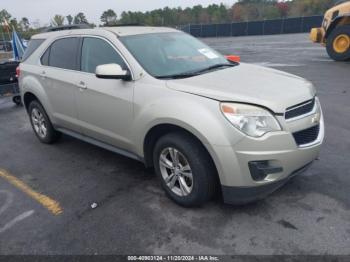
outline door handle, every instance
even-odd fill
[[[80,90],[84,90],[87,89],[87,86],[85,82],[81,81],[78,83],[78,86]]]

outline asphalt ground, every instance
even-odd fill
[[[219,198],[200,208],[186,209],[178,206],[168,199],[160,188],[155,176],[140,163],[64,135],[56,145],[40,144],[32,132],[27,115],[22,107],[16,107],[9,98],[0,99],[0,174],[0,254],[219,254],[350,254],[350,162],[350,63],[337,63],[329,59],[323,47],[310,43],[306,34],[289,35],[203,39],[222,53],[241,55],[242,61],[277,68],[306,78],[314,83],[323,106],[326,126],[326,139],[319,159],[306,173],[295,178],[282,188],[264,200],[244,207],[237,207],[223,204]],[[97,208],[91,208],[92,203],[97,203]]]

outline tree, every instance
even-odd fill
[[[74,19],[72,15],[67,15],[66,18],[68,22],[69,25],[71,25],[73,21],[73,19]]]
[[[107,9],[109,10],[104,11],[100,18],[100,19],[104,25],[113,25],[117,24],[117,14],[111,9]]]
[[[30,26],[30,24],[28,18],[24,17],[23,17],[20,22],[19,25],[20,23],[20,27],[22,31],[28,31]]]
[[[288,13],[289,9],[289,5],[287,3],[283,2],[280,2],[276,4],[276,5],[281,17],[286,17]]]
[[[136,11],[138,12],[123,11],[118,21],[117,14],[111,9],[104,11],[100,18],[104,25],[127,24],[143,24],[155,26],[163,25],[166,26],[176,26],[194,23],[198,24],[221,23],[228,23],[234,21],[247,21],[269,19],[274,19],[282,17],[294,17],[316,15],[321,15],[334,4],[335,0],[241,0],[237,0],[230,8],[222,4],[212,4],[207,6],[195,5],[192,7],[183,8],[179,7],[175,8],[166,7],[144,12]],[[29,22],[28,18],[25,17],[18,21],[14,18],[4,9],[0,11],[0,22],[7,20],[11,27],[21,30],[23,35],[29,36],[36,32],[44,24],[34,21]],[[55,26],[63,25],[66,20],[69,25],[73,24],[89,24],[89,23],[84,13],[81,12],[74,16],[70,15],[65,16],[57,15],[52,19],[51,24]]]
[[[231,9],[231,18],[234,22],[235,21],[239,22],[243,20],[243,12],[242,14],[243,10],[241,9],[243,9],[242,5],[238,3],[237,3],[233,5]]]
[[[11,17],[12,17],[11,14],[8,13],[7,10],[4,9],[0,11],[0,22],[3,22],[5,20],[10,21]]]
[[[12,18],[14,19],[11,19],[9,23],[11,28],[12,30],[12,28],[16,30],[17,32],[19,28],[19,26],[18,22],[16,18]]]
[[[74,18],[74,24],[87,24],[89,23],[87,19],[86,18],[85,14],[81,12],[79,12]]]
[[[194,20],[195,23],[199,23],[200,19],[200,15],[201,15],[203,9],[202,5],[195,5],[197,6],[193,6],[192,9],[192,16]]]
[[[60,26],[62,26],[64,23],[65,17],[61,15],[55,15],[51,21],[51,26],[55,27]]]

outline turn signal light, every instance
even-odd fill
[[[227,60],[234,62],[240,62],[240,56],[232,55],[226,55]]]

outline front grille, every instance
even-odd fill
[[[285,113],[285,118],[286,120],[290,119],[310,113],[313,109],[315,105],[315,99],[313,99],[308,101],[307,101],[297,105],[287,108],[286,112]]]
[[[293,133],[293,136],[298,146],[302,145],[307,144],[314,142],[317,138],[319,133],[320,127],[321,126],[317,125],[310,128],[300,131]]]

